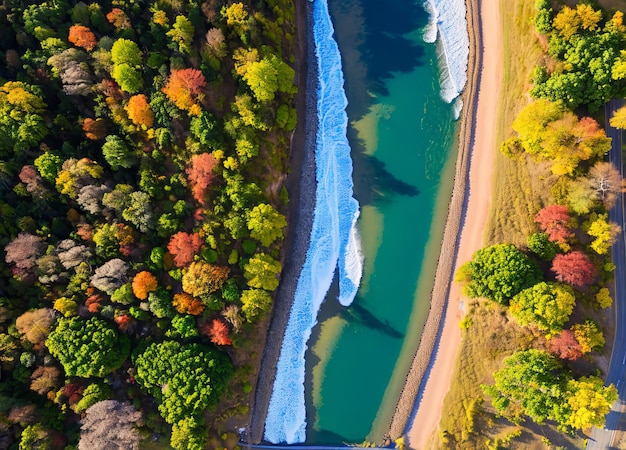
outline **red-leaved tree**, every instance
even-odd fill
[[[89,28],[82,25],[77,24],[70,27],[69,31],[68,40],[73,44],[78,47],[84,48],[89,51],[93,49],[97,45],[97,40],[93,32]]]
[[[556,275],[557,280],[571,285],[577,287],[583,287],[592,283],[596,275],[596,270],[594,266],[587,255],[581,251],[574,251],[564,254],[559,254],[553,259],[552,270]]]
[[[171,236],[167,248],[171,255],[172,253],[174,264],[178,267],[186,267],[192,262],[194,257],[201,248],[203,244],[203,241],[197,233],[179,232]]]
[[[562,243],[566,243],[568,239],[572,236],[570,229],[571,217],[566,206],[562,205],[550,205],[540,210],[535,216],[534,220],[544,232],[548,235],[548,239],[552,242]]]
[[[178,70],[172,70],[168,83],[162,90],[173,103],[181,109],[188,111],[194,115],[199,115],[201,111],[197,102],[201,100],[204,89],[206,86],[206,81],[201,71],[193,68]]]
[[[209,327],[208,332],[211,338],[211,342],[217,345],[230,345],[233,343],[229,337],[229,330],[227,324],[223,320],[219,319],[213,319]]]
[[[189,167],[187,167],[186,172],[191,188],[192,194],[195,200],[202,205],[205,205],[207,191],[215,177],[214,170],[218,163],[214,156],[208,153],[203,153],[201,154],[193,155],[191,158]]]
[[[548,341],[549,350],[559,358],[573,361],[579,359],[583,354],[580,345],[575,336],[573,331],[569,330],[563,330],[559,335],[553,338]]]

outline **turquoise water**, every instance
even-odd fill
[[[441,100],[436,47],[422,42],[419,31],[429,20],[420,3],[403,0],[328,0],[342,57],[348,102],[349,134],[354,166],[355,195],[361,204],[361,216],[358,223],[364,258],[363,280],[353,305],[346,309],[337,308],[335,301],[325,301],[307,351],[307,443],[358,442],[381,439],[392,413],[428,310],[429,297],[442,229],[441,216],[447,205],[451,179],[447,174],[450,168],[455,127],[452,107]]]

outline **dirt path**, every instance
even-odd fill
[[[482,48],[477,49],[482,56],[477,79],[478,86],[473,127],[469,144],[469,184],[467,188],[467,201],[463,209],[462,230],[453,273],[462,264],[471,258],[472,254],[482,246],[482,235],[489,209],[492,193],[492,171],[496,148],[495,131],[498,107],[499,92],[502,78],[502,50],[499,5],[497,0],[468,0],[468,11],[477,6],[477,19],[474,26],[480,26],[480,34],[482,38]],[[447,309],[434,362],[431,369],[418,410],[407,432],[408,446],[412,449],[422,449],[432,433],[436,431],[441,415],[443,400],[449,388],[460,339],[459,321],[462,316],[462,301],[460,287],[454,282],[450,287]]]

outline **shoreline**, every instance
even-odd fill
[[[482,66],[482,27],[480,15],[480,0],[466,0],[466,16],[470,44],[468,64],[468,81],[462,96],[464,105],[461,115],[461,123],[458,138],[458,150],[452,195],[450,199],[432,293],[429,313],[421,334],[420,341],[391,421],[389,432],[390,438],[394,440],[408,433],[409,437],[406,448],[417,448],[410,439],[415,422],[419,422],[424,442],[434,432],[439,421],[443,399],[447,390],[438,399],[438,412],[434,415],[430,414],[431,429],[424,430],[423,422],[414,420],[422,402],[425,389],[429,380],[440,375],[449,380],[451,372],[435,374],[434,367],[440,355],[442,341],[446,341],[448,354],[451,350],[455,359],[460,339],[460,331],[454,319],[459,315],[459,300],[453,300],[451,290],[456,266],[459,259],[459,248],[461,244],[461,234],[465,227],[469,201],[470,164],[475,142],[477,108]]]
[[[295,50],[298,93],[295,102],[298,120],[290,144],[289,171],[285,185],[290,195],[287,211],[288,228],[281,254],[281,262],[283,266],[279,287],[275,293],[271,316],[266,333],[261,366],[257,380],[254,401],[251,405],[252,414],[247,433],[247,443],[257,444],[263,441],[264,427],[276,373],[276,368],[300,273],[304,263],[309,245],[316,196],[309,194],[316,191],[315,164],[315,150],[317,130],[317,66],[312,28],[312,9],[308,0],[295,1],[296,40]]]

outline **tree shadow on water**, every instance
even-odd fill
[[[380,320],[373,314],[362,306],[357,298],[349,308],[344,309],[341,313],[342,317],[346,319],[349,322],[354,322],[362,324],[366,327],[372,329],[377,330],[384,334],[396,339],[401,339],[405,336],[393,327],[387,320]]]
[[[404,0],[329,0],[329,6],[335,29],[335,36],[342,54],[343,68],[345,76],[345,87],[349,102],[347,110],[352,121],[358,120],[367,114],[373,102],[373,95],[388,95],[387,81],[394,78],[396,73],[407,73],[424,64],[424,44],[409,34],[419,32],[428,22],[428,14],[420,3],[411,4]]]

